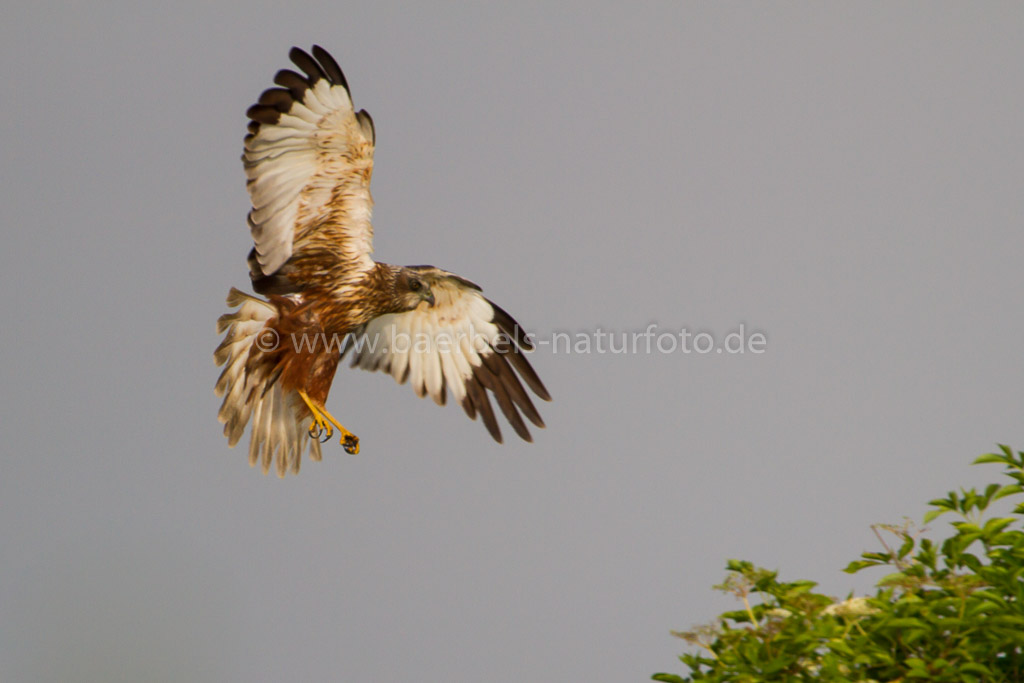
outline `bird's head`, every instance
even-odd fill
[[[427,302],[430,307],[434,306],[435,300],[428,279],[421,274],[412,269],[402,268],[395,282],[395,300],[403,310],[413,310],[423,302]]]

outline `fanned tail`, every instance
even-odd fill
[[[320,443],[308,435],[310,418],[296,392],[284,392],[272,365],[248,362],[253,351],[269,350],[276,342],[274,331],[265,325],[278,315],[273,304],[231,288],[226,303],[237,310],[220,316],[217,325],[218,333],[227,333],[214,354],[215,364],[225,366],[215,387],[216,395],[224,397],[218,418],[224,425],[224,433],[232,448],[239,442],[251,418],[253,423],[249,453],[250,466],[260,462],[265,475],[276,460],[277,475],[283,478],[288,471],[299,473],[302,452],[308,442],[310,459],[321,461]]]

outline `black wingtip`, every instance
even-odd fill
[[[466,382],[467,395],[474,405],[475,410],[481,417],[488,431],[494,440],[498,443],[503,443],[502,434],[486,392],[485,388],[480,384],[478,375]]]
[[[293,47],[289,52],[289,59],[306,74],[310,85],[315,84],[318,80],[327,79],[327,75],[316,60],[303,50],[297,47]]]
[[[289,90],[295,100],[302,101],[305,95],[305,91],[310,87],[306,78],[296,72],[289,69],[282,69],[275,74],[274,83]]]
[[[348,91],[349,89],[348,84],[343,72],[338,64],[331,54],[319,45],[312,46],[312,55],[320,64],[332,84],[342,86]]]
[[[501,331],[511,339],[522,349],[528,351],[532,351],[535,347],[528,334],[516,320],[506,311],[492,301],[487,300],[494,312],[493,320],[498,326]]]
[[[284,88],[271,88],[264,91],[259,97],[258,104],[271,107],[282,113],[287,113],[290,109],[294,101],[291,91]]]
[[[279,121],[281,114],[279,110],[273,107],[261,104],[254,104],[247,109],[246,116],[252,120],[263,124],[274,125]]]

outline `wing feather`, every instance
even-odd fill
[[[332,56],[328,52],[318,45],[312,46],[312,55],[321,65],[332,82],[339,84],[345,87],[346,91],[348,90],[347,80],[339,66]]]
[[[523,353],[533,347],[526,334],[509,314],[484,297],[477,286],[450,273],[432,267],[416,266],[417,274],[429,283],[435,299],[434,307],[423,304],[410,312],[380,316],[369,323],[354,337],[346,352],[352,351],[352,366],[371,371],[379,370],[391,374],[400,384],[408,378],[417,396],[429,396],[440,405],[444,405],[448,391],[471,419],[479,415],[495,440],[502,442],[501,431],[490,398],[495,400],[501,412],[519,436],[527,441],[533,440],[523,417],[538,427],[545,426],[522,382],[544,400],[550,400],[549,394]]]
[[[279,273],[296,284],[331,285],[323,281],[323,274],[341,281],[355,277],[372,267],[372,199],[369,188],[373,165],[374,139],[372,122],[364,112],[355,113],[345,77],[335,60],[322,48],[314,46],[311,55],[296,47],[289,54],[292,61],[305,75],[289,70],[279,71],[273,80],[279,87],[266,90],[246,114],[251,118],[243,156],[253,208],[248,218],[255,246],[254,280]],[[316,266],[304,267],[304,256],[317,260]],[[325,256],[334,262],[323,263]]]
[[[503,438],[501,432],[485,389],[480,382],[467,382],[468,400],[472,402],[476,411],[480,416],[486,428],[494,440],[499,443],[503,443]]]

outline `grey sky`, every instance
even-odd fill
[[[990,474],[967,464],[998,441],[1024,448],[1022,381],[1024,210],[1024,7],[1018,3],[631,3],[409,8],[393,3],[22,3],[5,8],[0,54],[5,65],[0,270],[3,292],[4,474],[0,482],[0,678],[6,681],[260,681],[264,680],[465,681],[645,680],[654,670],[680,670],[670,630],[705,621],[734,603],[710,590],[728,557],[749,559],[841,595],[871,583],[839,572],[861,550],[875,547],[869,524],[922,515],[926,500]],[[531,359],[554,397],[535,442],[497,445],[456,407],[438,408],[382,375],[341,370],[327,406],[362,439],[362,454],[348,457],[337,444],[285,482],[247,467],[245,449],[228,450],[216,419],[214,324],[230,286],[246,287],[247,201],[239,158],[247,108],[286,62],[290,46],[328,47],[347,74],[355,100],[376,120],[376,257],[393,263],[432,263],[473,280],[535,333],[690,329],[722,336],[742,323],[768,337],[764,354],[556,354],[542,347]]]

